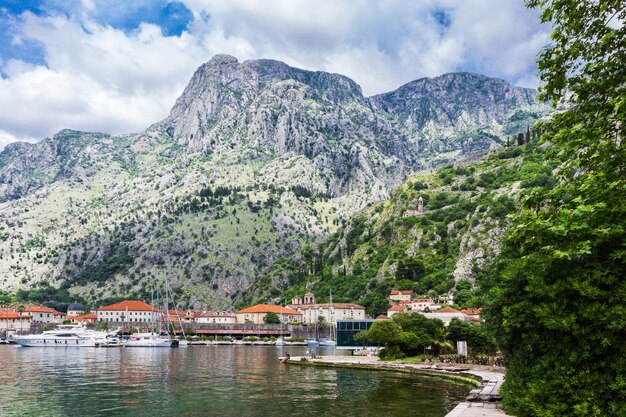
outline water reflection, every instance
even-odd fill
[[[289,366],[278,363],[277,358],[283,351],[272,347],[201,347],[162,349],[30,348],[0,347],[2,403],[0,416],[150,416],[303,416],[406,416],[441,417],[463,398],[469,389],[444,381],[396,373]],[[289,348],[293,356],[304,354],[304,349]]]

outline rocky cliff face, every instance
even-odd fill
[[[48,282],[93,299],[146,292],[153,281],[167,277],[190,304],[224,307],[230,304],[278,259],[291,255],[307,242],[323,239],[354,212],[372,201],[384,199],[409,174],[435,161],[464,157],[482,149],[474,136],[490,141],[489,147],[505,140],[492,132],[507,132],[521,111],[528,122],[530,109],[539,109],[532,92],[512,87],[503,82],[469,74],[451,74],[432,80],[418,80],[391,93],[367,99],[354,81],[337,74],[299,70],[273,60],[239,61],[221,54],[199,68],[167,118],[139,134],[120,136],[65,130],[37,144],[11,144],[0,155],[0,289],[15,290]]]
[[[356,190],[369,193],[372,187],[388,188],[397,185],[406,173],[419,167],[418,154],[404,136],[393,130],[389,123],[375,113],[355,82],[342,75],[300,70],[272,60],[258,60],[239,63],[234,57],[219,55],[198,69],[187,87],[161,126],[178,144],[207,155],[223,155],[235,152],[268,152],[274,155],[302,155],[312,163],[320,181],[315,190],[335,197]]]
[[[547,107],[536,101],[538,93],[534,90],[512,86],[505,81],[471,73],[452,73],[430,79],[426,78],[413,81],[391,92],[371,97],[370,101],[374,109],[386,116],[400,132],[404,133],[419,150],[423,160],[454,159],[491,149],[497,148],[505,143],[508,136],[525,130],[548,112]]]

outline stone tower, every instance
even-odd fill
[[[315,304],[315,297],[313,293],[311,292],[307,292],[304,296],[304,304]]]

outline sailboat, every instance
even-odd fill
[[[155,317],[154,310],[152,311],[151,322],[151,332],[133,334],[124,347],[179,347],[179,341],[171,338],[168,333],[162,334],[161,331],[161,313],[157,308],[158,316],[158,327],[157,325],[158,332],[155,332]],[[151,306],[154,302],[154,296],[152,291],[151,300]],[[157,291],[157,305],[159,305],[159,297]]]
[[[274,341],[274,345],[278,347],[282,347],[286,346],[286,343],[283,330],[283,326],[284,324],[282,319],[280,320],[281,328],[281,336],[277,338],[275,342]]]
[[[185,338],[185,331],[183,326],[181,320],[179,313],[178,303],[174,299],[172,294],[172,302],[174,303],[176,314],[176,320],[180,327],[183,337],[182,339],[175,339],[178,344],[178,347],[188,347],[188,342]],[[166,301],[166,311],[168,326],[168,332],[169,330],[169,324],[172,324],[172,333],[175,333],[174,325],[173,325],[169,315],[169,303]],[[170,290],[169,282],[166,277],[165,284],[166,300],[169,300],[172,293],[171,288]]]
[[[326,347],[335,347],[337,343],[336,342],[336,323],[334,319],[334,310],[332,300],[332,290],[330,290],[329,316],[329,320],[331,327],[331,331],[330,338],[326,339],[320,339],[319,346]]]

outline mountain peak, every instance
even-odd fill
[[[293,67],[283,62],[269,59],[247,60],[241,63],[234,57],[227,55],[217,55],[197,69],[189,83],[171,110],[169,118],[165,121],[167,133],[181,143],[200,145],[210,136],[214,136],[219,129],[218,122],[247,112],[250,118],[259,106],[276,105],[285,111],[295,112],[305,98],[318,102],[320,106],[337,106],[354,102],[369,109],[369,104],[363,95],[359,85],[346,76],[319,71],[310,71]],[[224,136],[225,132],[221,131],[220,136]],[[213,137],[209,142],[215,142]]]
[[[211,58],[205,65],[212,66],[218,66],[224,64],[231,64],[238,63],[238,62],[237,58],[231,55],[225,54],[217,54]]]

